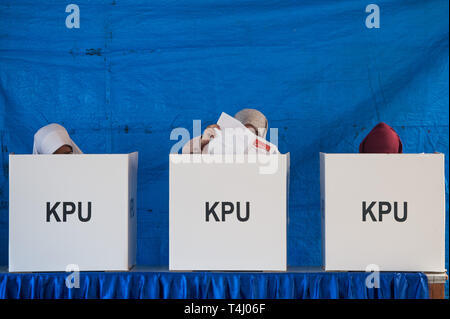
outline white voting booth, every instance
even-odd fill
[[[129,154],[81,155],[9,155],[9,271],[16,272],[59,271],[99,271],[128,270],[135,264],[136,254],[136,192],[138,152]]]
[[[169,269],[173,270],[282,271],[286,271],[286,242],[289,165],[289,154],[261,155],[188,155],[170,154],[170,183],[169,225]]]
[[[364,270],[444,272],[445,267],[445,195],[444,154],[328,154],[320,153],[322,209],[322,221],[323,249],[325,270],[334,271],[366,271]]]

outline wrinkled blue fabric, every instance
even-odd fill
[[[380,273],[380,288],[366,288],[367,273],[354,272],[346,273],[326,273],[322,272],[310,273],[295,272],[281,273],[247,273],[193,272],[186,273],[170,272],[133,271],[108,273],[96,272],[80,273],[80,287],[68,289],[65,285],[66,273],[50,273],[16,274],[0,273],[0,298],[27,298],[32,299],[55,298],[59,299],[64,298],[112,298],[151,299],[155,298],[174,299],[323,299],[339,299],[343,298],[354,299],[410,299],[428,299],[428,288],[427,277],[422,273]]]
[[[139,265],[168,265],[168,155],[174,142],[169,139],[172,128],[184,127],[192,132],[192,119],[201,119],[203,127],[217,120],[222,110],[232,115],[242,107],[258,108],[268,117],[270,127],[278,128],[279,151],[291,153],[288,244],[288,265],[322,265],[320,213],[319,152],[357,153],[359,144],[373,126],[382,120],[393,127],[403,141],[405,153],[440,151],[445,153],[446,196],[448,200],[449,145],[448,20],[449,4],[447,0],[411,1],[383,0],[375,1],[380,8],[380,29],[369,29],[365,26],[367,2],[355,0],[314,0],[292,1],[266,0],[148,0],[139,2],[128,0],[77,0],[80,10],[80,29],[66,29],[65,3],[58,1],[0,0],[0,265],[8,264],[8,152],[31,153],[34,131],[47,123],[56,122],[65,126],[76,143],[87,153],[120,153],[139,150],[138,195],[138,234],[137,261]],[[447,245],[445,266],[449,270]],[[447,199],[446,220],[449,220]]]

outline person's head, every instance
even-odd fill
[[[403,149],[401,140],[393,128],[386,124],[381,122],[372,129],[362,142],[359,147],[359,153],[402,153]]]
[[[71,139],[65,128],[58,124],[50,124],[45,126],[40,129],[35,133],[34,138],[33,154],[82,154],[81,150],[78,147]]]
[[[267,134],[268,126],[268,122],[265,116],[259,111],[255,109],[244,109],[236,113],[234,117],[238,120],[255,134],[263,138],[265,138]]]

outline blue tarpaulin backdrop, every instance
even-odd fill
[[[203,127],[216,121],[222,110],[232,114],[244,107],[258,108],[266,114],[270,126],[279,128],[279,150],[291,153],[290,215],[288,265],[321,265],[319,166],[319,152],[357,152],[359,143],[375,124],[383,120],[396,129],[403,141],[405,153],[443,151],[446,156],[446,179],[448,183],[449,116],[448,109],[448,51],[449,45],[448,0],[416,1],[376,0],[381,13],[380,29],[366,29],[366,7],[371,1],[326,1],[208,0],[94,1],[83,0],[63,1],[0,0],[0,141],[1,145],[0,198],[0,265],[6,265],[8,257],[8,152],[31,153],[34,131],[47,123],[56,122],[65,126],[77,144],[87,153],[121,153],[139,150],[138,213],[138,265],[168,265],[168,153],[175,142],[169,139],[171,129],[178,127],[192,128],[192,119],[202,119]],[[70,3],[80,5],[80,29],[67,29],[65,7]]]

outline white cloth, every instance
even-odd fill
[[[265,116],[259,111],[255,109],[244,109],[235,114],[234,118],[243,124],[243,125],[250,124],[257,130],[257,134],[265,140],[268,128],[268,122]]]
[[[73,142],[65,128],[58,124],[50,124],[43,127],[36,132],[34,136],[33,154],[52,154],[62,146],[67,145],[71,147],[73,151],[73,154],[83,154],[77,145]]]

